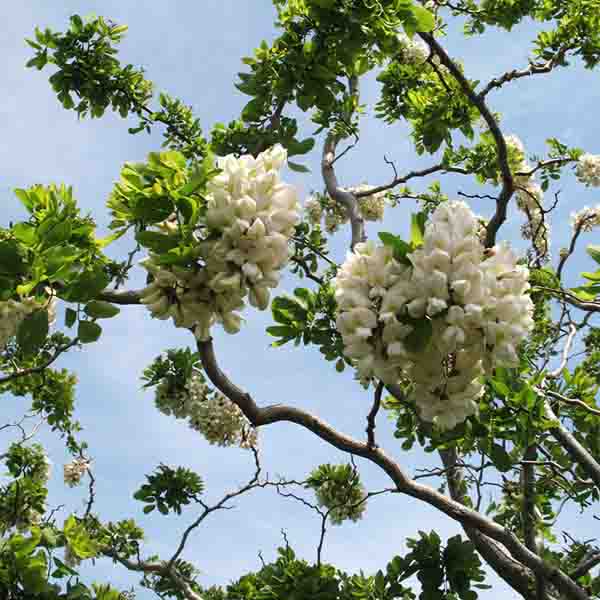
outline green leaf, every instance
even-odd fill
[[[20,325],[17,332],[17,341],[22,350],[27,354],[32,354],[41,347],[46,339],[49,330],[48,313],[45,309],[39,309],[26,317]]]
[[[171,199],[165,196],[161,197],[156,197],[155,196],[148,198],[142,196],[135,205],[134,212],[136,217],[147,223],[156,223],[167,219],[172,212],[174,207]]]
[[[152,231],[140,231],[135,236],[137,241],[143,246],[157,253],[163,253],[168,251],[177,247],[179,243],[178,236],[172,236]]]
[[[504,472],[509,471],[512,467],[512,461],[509,455],[502,445],[498,444],[493,444],[490,451],[490,456],[495,465],[499,471]]]
[[[91,539],[83,523],[79,522],[71,515],[64,524],[64,533],[71,549],[76,556],[81,559],[93,558],[98,554],[99,544]]]
[[[569,290],[573,293],[579,298],[585,301],[594,300],[600,293],[600,284],[596,284],[592,285],[588,285],[572,288]]]
[[[143,513],[146,514],[147,514],[155,510],[156,506],[157,505],[151,504],[153,505],[148,505],[143,508]]]
[[[28,223],[16,223],[12,228],[12,232],[16,239],[26,245],[30,246],[34,244],[36,239],[36,231],[34,227]]]
[[[92,300],[85,306],[84,311],[86,314],[92,318],[100,319],[105,318],[112,318],[120,313],[120,309],[109,302],[96,300]]]
[[[309,0],[309,4],[311,4],[320,8],[328,10],[333,8],[335,6],[336,0]]]
[[[411,215],[411,246],[416,247],[422,245],[424,238],[426,216],[424,212],[419,212]]]
[[[67,289],[63,295],[66,300],[74,302],[86,302],[95,298],[100,292],[106,288],[110,281],[110,277],[105,273],[101,266],[94,269],[83,271]]]
[[[598,270],[593,273],[587,272],[582,272],[581,274],[584,278],[594,282],[600,282],[600,270]]]
[[[497,395],[504,398],[508,398],[511,394],[508,386],[503,382],[493,378],[489,381]]]
[[[77,313],[76,311],[72,309],[67,307],[65,313],[65,324],[68,328],[72,327],[75,322],[77,318]]]
[[[31,537],[27,538],[20,535],[14,535],[10,541],[11,549],[17,558],[22,558],[32,554],[41,541],[41,530],[37,527],[32,527],[31,532]]]
[[[60,221],[53,224],[47,230],[45,236],[45,240],[49,245],[53,245],[68,241],[71,238],[72,228],[71,221],[64,221]],[[42,237],[42,226],[37,230]]]
[[[32,212],[33,207],[34,203],[29,194],[26,190],[17,188],[14,191],[15,194],[19,199],[23,205],[28,211],[28,212]]]
[[[288,153],[288,157],[296,155],[303,155],[311,151],[315,144],[315,138],[307,138],[301,141],[293,140],[289,142],[287,147]]]
[[[305,166],[288,160],[287,164],[289,168],[293,171],[301,173],[306,173],[311,172],[309,168]]]
[[[294,328],[290,326],[282,325],[277,325],[275,326],[270,326],[266,328],[267,333],[275,337],[294,337],[297,335],[298,331]]]
[[[589,245],[586,249],[587,252],[591,257],[594,261],[600,264],[600,246],[594,245]]]
[[[78,327],[78,337],[81,343],[91,343],[96,341],[100,336],[102,332],[101,326],[94,322],[90,321],[80,321]]]
[[[18,246],[17,242],[13,240],[6,240],[1,242],[0,243],[0,272],[8,274],[16,274],[24,272],[24,262]]]
[[[395,259],[406,264],[411,265],[411,263],[408,256],[413,250],[410,244],[407,243],[399,237],[387,232],[380,232],[378,235],[384,245],[392,247],[394,256]]]
[[[414,4],[411,8],[416,23],[415,26],[415,32],[429,32],[433,31],[435,24],[435,19],[433,14],[428,10],[418,4]]]
[[[103,249],[114,241],[122,237],[126,233],[127,229],[126,227],[123,228],[108,236],[101,238],[96,238],[95,242],[97,247],[100,249]]]
[[[54,277],[61,277],[59,276],[69,269],[65,269],[78,258],[80,251],[76,246],[68,244],[64,245],[60,245],[51,247],[42,254],[46,262],[46,267],[47,275],[50,280]]]
[[[431,339],[433,332],[432,321],[427,316],[422,319],[413,319],[406,317],[402,320],[413,327],[413,331],[403,340],[405,347],[411,352],[421,352],[428,344]]]

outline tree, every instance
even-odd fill
[[[217,125],[205,136],[190,106],[164,93],[156,97],[142,70],[115,58],[126,27],[99,17],[72,17],[65,32],[36,28],[29,67],[53,70],[49,81],[63,107],[81,117],[101,118],[109,109],[137,121],[130,135],[162,128],[165,147],[150,154],[144,163],[126,163],[107,203],[111,234],[99,237],[93,217],[81,214],[72,189],[64,185],[35,185],[14,191],[24,207],[24,219],[0,229],[0,392],[30,399],[32,407],[22,420],[2,427],[17,434],[1,456],[10,474],[0,489],[0,590],[5,598],[90,598],[114,600],[130,595],[106,584],[89,586],[78,576],[79,565],[106,556],[119,568],[140,573],[143,585],[162,597],[218,599],[258,598],[473,599],[485,586],[483,563],[524,599],[579,599],[600,597],[600,550],[586,532],[560,532],[561,513],[572,508],[593,513],[600,486],[599,409],[596,403],[600,336],[592,321],[600,307],[600,271],[568,274],[577,246],[600,221],[600,207],[575,211],[567,244],[555,260],[550,254],[550,219],[561,200],[557,182],[572,173],[582,186],[600,187],[600,157],[550,137],[545,156],[529,156],[520,139],[506,131],[492,105],[495,92],[581,62],[590,70],[600,61],[598,0],[411,2],[407,0],[275,0],[280,36],[258,47],[235,86],[250,98],[238,120]],[[74,417],[76,376],[58,365],[68,351],[102,341],[102,321],[117,318],[123,310],[143,310],[189,333],[190,348],[166,349],[143,373],[144,386],[155,390],[156,408],[199,431],[211,444],[246,448],[255,464],[248,481],[213,504],[205,500],[203,477],[189,469],[160,464],[133,493],[145,512],[193,516],[178,545],[166,556],[147,556],[142,530],[132,518],[110,523],[94,510],[95,479],[90,450]],[[218,356],[211,335],[217,328],[236,335],[248,306],[271,311],[273,345],[316,346],[337,372],[352,370],[366,397],[364,439],[351,438],[302,408],[256,399],[235,382],[235,366]],[[315,564],[297,557],[285,536],[277,559],[225,588],[204,588],[185,552],[190,534],[235,499],[255,489],[270,490],[317,513],[321,524]],[[464,534],[443,541],[434,530],[407,541],[409,552],[395,557],[375,575],[350,575],[321,560],[327,528],[361,518],[367,504],[393,493],[400,507],[407,496],[432,507],[461,526]],[[335,172],[340,160],[360,148],[361,81],[373,72],[382,86],[374,111],[386,124],[406,123],[416,153],[431,162],[405,174],[388,160],[394,178],[386,184],[343,186]],[[495,27],[509,31],[528,17],[543,25],[534,43],[529,64],[480,83],[443,45],[447,23],[463,22],[466,36],[483,36]],[[347,455],[347,464],[321,464],[302,480],[267,475],[260,456],[259,432],[282,422],[299,426]],[[73,459],[64,468],[65,484],[75,487],[87,479],[87,505],[59,523],[48,492],[49,459],[26,426],[31,415],[43,419],[64,442]],[[290,116],[294,107],[309,116],[321,137],[322,192],[314,192],[301,207],[296,189],[286,181],[285,165],[301,174],[308,169],[293,159],[313,152],[315,139],[299,132],[306,122]],[[439,457],[439,466],[410,474],[406,465],[378,444],[376,424],[384,411],[395,419],[395,436],[403,452],[419,445]],[[406,240],[397,231],[378,231],[378,241],[367,241],[365,221],[379,222],[404,198],[417,202]],[[427,178],[434,174],[458,176],[471,191],[459,195],[484,207],[482,218]],[[390,482],[384,489],[367,490],[361,481],[359,459],[377,466]],[[348,236],[349,256],[338,264],[330,251],[333,233]],[[524,242],[501,240],[505,225],[520,214]],[[132,248],[122,261],[109,258],[105,249],[121,238]],[[293,294],[273,296],[284,271],[297,282]],[[147,284],[130,290],[140,252]],[[586,245],[590,258],[600,264],[600,247]],[[406,186],[424,180],[424,191]],[[64,310],[64,328],[54,323]]]

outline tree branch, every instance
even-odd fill
[[[488,223],[485,245],[488,248],[495,245],[497,232],[506,219],[507,207],[514,190],[514,183],[508,162],[508,156],[506,142],[495,118],[485,103],[485,98],[474,91],[469,82],[455,62],[449,56],[431,33],[419,33],[418,35],[427,43],[431,51],[439,57],[441,63],[445,65],[461,87],[465,95],[478,110],[488,127],[495,141],[502,182],[502,188],[497,200],[495,213]]]
[[[336,150],[339,139],[337,135],[331,132],[327,134],[324,144],[322,153],[321,172],[329,196],[336,202],[345,208],[351,224],[352,237],[351,240],[351,248],[365,240],[364,221],[359,211],[357,199],[352,193],[342,189],[339,185],[334,169],[335,155]],[[352,77],[350,83],[350,92],[352,96],[358,95],[358,81],[356,77]]]
[[[278,422],[291,422],[300,425],[340,450],[366,459],[380,467],[390,478],[400,492],[429,504],[465,526],[475,528],[485,535],[504,545],[514,558],[551,582],[567,598],[574,600],[588,600],[587,594],[565,574],[555,567],[548,564],[522,544],[514,534],[495,522],[449,498],[432,488],[418,483],[411,479],[398,464],[379,448],[369,448],[367,444],[358,441],[339,432],[317,417],[297,408],[284,405],[272,405],[262,408],[257,405],[251,396],[232,383],[219,367],[216,360],[212,340],[198,341],[198,349],[206,374],[215,387],[239,407],[252,424],[257,427]]]
[[[540,64],[531,62],[528,67],[520,70],[516,69],[506,72],[502,75],[493,79],[479,92],[479,96],[483,98],[492,90],[498,88],[511,81],[527,77],[538,74],[543,74],[551,72],[564,58],[570,48],[568,46],[560,48],[547,62]]]
[[[382,394],[384,386],[383,382],[380,381],[377,386],[375,392],[373,405],[367,417],[367,426],[366,430],[368,439],[367,444],[371,449],[377,447],[375,440],[375,432],[376,424],[375,420],[380,407]]]
[[[465,533],[486,562],[501,578],[526,599],[533,599],[531,592],[533,579],[531,571],[507,555],[497,543],[484,535],[474,527],[463,527]],[[462,490],[463,486],[462,475],[457,463],[458,459],[455,448],[439,451],[439,453],[445,468],[446,477],[451,498],[462,504],[466,504],[466,497]]]
[[[401,177],[395,177],[392,182],[363,191],[355,193],[356,198],[366,197],[377,193],[391,189],[401,184],[405,183],[411,179],[419,177],[423,177],[440,171],[444,172],[464,174],[469,174],[469,172],[464,169],[456,167],[445,166],[443,164],[439,164],[417,171],[412,171]]]
[[[79,339],[77,337],[67,344],[56,349],[50,358],[40,365],[39,366],[21,370],[13,373],[4,377],[0,378],[0,384],[6,383],[10,381],[18,378],[43,372],[47,368],[53,364],[58,359],[60,355],[67,351],[74,346],[79,343]]]
[[[545,401],[545,409],[547,418],[555,422],[550,432],[563,447],[575,462],[576,461],[587,474],[594,482],[600,490],[600,465],[588,451],[560,422],[547,401]]]

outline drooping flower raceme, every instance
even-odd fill
[[[535,180],[534,175],[530,175],[532,168],[525,158],[525,152],[523,144],[516,135],[508,135],[505,139],[509,155],[509,164],[513,173],[516,190],[517,207],[527,216],[527,221],[522,228],[522,237],[531,241],[537,253],[540,258],[549,258],[550,233],[548,224],[543,212],[544,193],[541,187]],[[525,173],[519,176],[515,173]]]
[[[309,222],[314,225],[320,225],[323,218],[325,230],[329,233],[334,233],[349,220],[346,208],[333,200],[330,196],[313,193],[305,203],[304,211]],[[365,221],[382,221],[385,209],[385,192],[378,192],[357,198],[358,211]],[[354,194],[371,191],[374,187],[367,184],[360,185],[348,188],[341,189]]]
[[[358,208],[361,215],[366,221],[379,221],[383,220],[385,207],[385,192],[379,192],[363,196],[358,198]],[[367,192],[373,189],[373,186],[366,184],[361,184],[361,185],[353,187],[350,191],[355,194],[359,192]]]
[[[580,182],[589,187],[600,187],[600,155],[593,155],[585,152],[579,159],[576,171],[576,176]]]
[[[220,393],[207,394],[207,386],[198,379],[192,378],[189,384],[189,391],[191,400],[190,425],[197,430],[206,438],[209,443],[221,446],[239,446],[243,448],[249,448],[257,444],[256,430],[252,427],[238,406]]]
[[[337,327],[342,336],[346,354],[355,364],[359,378],[364,381],[377,378],[390,385],[408,377],[412,383],[412,397],[423,419],[436,422],[441,428],[451,428],[477,411],[477,400],[483,393],[481,377],[495,366],[514,366],[518,364],[517,346],[532,328],[532,303],[528,295],[528,269],[517,264],[517,258],[507,245],[501,244],[486,254],[477,234],[478,222],[468,206],[461,202],[450,202],[439,205],[425,229],[423,245],[407,255],[410,265],[395,260],[391,246],[376,246],[372,243],[358,244],[348,256],[334,280],[338,305]]]
[[[420,65],[426,62],[430,54],[428,46],[416,36],[411,39],[406,33],[400,32],[398,35],[398,39],[400,43],[401,51],[401,59],[404,64]]]
[[[33,297],[26,297],[19,301],[11,299],[6,301],[0,301],[0,352],[4,349],[9,340],[16,335],[20,325],[29,315],[38,310],[43,309],[48,311],[48,321],[50,325],[54,323],[56,316],[56,298],[52,296],[49,300],[39,300]]]
[[[574,230],[580,230],[586,232],[592,231],[592,229],[600,224],[600,205],[592,208],[585,206],[579,211],[572,213],[570,218],[571,224]]]
[[[249,448],[257,445],[257,436],[256,431],[251,425],[242,412],[236,405],[220,393],[212,391],[199,374],[193,374],[182,388],[178,389],[165,379],[159,383],[156,389],[155,402],[158,409],[166,415],[172,415],[180,419],[186,419],[191,427],[203,435],[209,443],[221,446],[239,446],[243,448]]]
[[[172,318],[177,327],[193,328],[199,340],[208,340],[210,327],[219,321],[229,334],[239,331],[241,320],[239,313],[244,307],[247,298],[251,305],[263,311],[269,305],[270,289],[278,285],[281,269],[287,264],[289,257],[288,243],[299,220],[299,206],[295,187],[280,181],[279,173],[286,160],[286,150],[278,145],[256,157],[248,156],[237,158],[231,155],[218,160],[217,166],[223,171],[210,181],[208,187],[208,204],[205,221],[209,236],[198,242],[197,255],[201,262],[193,268],[169,267],[159,266],[153,256],[143,262],[144,267],[154,276],[154,280],[142,293],[142,300],[155,317],[163,319]]]
[[[64,465],[64,483],[70,487],[74,487],[78,485],[85,474],[88,470],[90,464],[89,460],[82,458],[76,458],[70,463]]]

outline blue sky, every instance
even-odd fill
[[[108,222],[103,206],[124,161],[141,159],[161,145],[159,134],[130,136],[126,128],[134,124],[111,114],[99,121],[79,121],[59,106],[47,81],[48,73],[23,68],[31,53],[22,39],[31,35],[35,25],[64,29],[70,14],[100,14],[131,27],[121,50],[122,60],[143,66],[157,87],[191,104],[207,130],[216,122],[235,119],[246,99],[232,86],[241,61],[261,40],[274,38],[272,5],[269,0],[227,0],[156,2],[66,0],[57,4],[41,0],[26,0],[0,6],[0,18],[11,25],[0,32],[4,93],[0,100],[0,125],[5,142],[0,148],[0,214],[4,223],[23,214],[11,189],[36,183],[63,182],[72,185],[83,209],[91,211],[103,227]],[[77,415],[91,449],[97,481],[97,509],[106,520],[135,517],[148,533],[147,551],[169,556],[181,531],[195,518],[193,509],[178,518],[144,517],[131,496],[149,472],[160,463],[188,466],[201,474],[207,484],[206,498],[215,500],[248,479],[252,472],[252,455],[241,450],[213,448],[183,424],[160,414],[154,407],[151,393],[141,391],[139,377],[144,367],[165,348],[190,345],[193,339],[164,322],[152,320],[142,307],[131,307],[106,325],[101,342],[67,356],[62,364],[76,370],[79,376]],[[223,368],[262,405],[283,402],[309,409],[348,434],[362,437],[371,397],[346,373],[339,375],[313,349],[271,348],[263,329],[270,324],[269,313],[248,312],[246,325],[236,337],[215,332],[215,343]],[[267,491],[257,491],[236,501],[236,509],[213,515],[191,538],[184,556],[201,570],[203,584],[224,583],[259,565],[258,550],[269,560],[282,540],[282,526],[300,556],[314,559],[319,523],[305,508]],[[490,95],[491,109],[502,112],[504,132],[521,136],[529,153],[544,153],[544,140],[550,136],[599,154],[597,119],[592,118],[600,96],[595,74],[576,67],[568,71],[520,81]],[[443,537],[457,533],[459,527],[430,508],[406,497],[385,496],[372,501],[362,522],[329,529],[323,558],[348,571],[374,571],[405,549],[404,539],[420,530],[436,529]],[[378,89],[373,77],[363,83],[363,100],[369,104],[359,146],[337,165],[342,185],[385,183],[391,175],[382,155],[395,160],[399,172],[432,164],[436,159],[413,154],[405,126],[386,127],[372,117]],[[464,59],[469,77],[482,80],[525,63],[534,29],[527,24],[512,31],[464,41],[455,26],[444,43],[453,57]],[[260,431],[263,467],[270,475],[282,474],[299,480],[321,462],[342,462],[343,455],[294,425],[280,424]],[[554,216],[553,250],[557,251],[568,240],[568,212],[595,201],[594,194],[576,185],[571,174],[560,183],[563,203]],[[56,465],[51,483],[52,503],[81,509],[85,491],[64,488],[61,467],[66,457],[60,443],[45,430],[42,434]],[[431,464],[431,458],[419,452],[403,453],[393,438],[393,424],[380,414],[377,432],[380,443],[410,471]],[[304,193],[320,187],[318,149],[306,160],[313,172],[308,175],[288,175]],[[99,560],[93,578],[125,586],[138,578]],[[408,203],[388,212],[384,229],[405,232],[411,207]],[[383,474],[358,461],[367,488],[376,489],[390,485]],[[445,192],[477,192],[474,181],[446,177],[441,180]],[[332,241],[334,256],[343,259],[349,233],[343,230]],[[520,218],[513,214],[501,237],[517,240]],[[19,414],[25,406],[21,400],[4,397],[5,414]],[[482,598],[509,598],[511,594],[501,584]],[[575,515],[567,516],[564,528],[575,533]],[[280,291],[293,289],[295,282],[288,276]],[[480,203],[474,208],[489,215],[493,207]],[[583,257],[577,265],[582,271],[590,266]],[[413,185],[424,190],[426,181]]]

